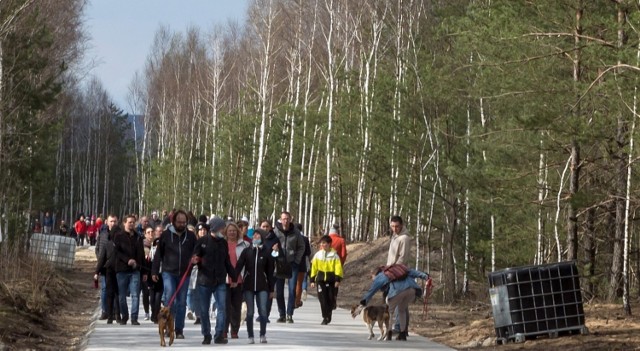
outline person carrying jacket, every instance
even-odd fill
[[[125,216],[124,225],[124,229],[116,234],[113,239],[113,243],[115,247],[115,262],[114,262],[118,287],[120,311],[122,316],[121,325],[125,325],[131,315],[131,325],[139,325],[138,319],[139,307],[139,300],[141,277],[141,269],[144,263],[144,252],[143,239],[135,231],[135,218],[133,215]],[[129,314],[127,303],[127,294],[131,295],[131,313]]]
[[[217,306],[215,333],[213,339],[215,344],[225,344],[229,341],[224,337],[224,329],[226,322],[226,313],[227,275],[229,276],[231,288],[235,288],[237,284],[237,276],[229,257],[228,245],[222,233],[226,225],[222,218],[215,216],[209,221],[210,233],[199,239],[193,252],[192,263],[198,265],[197,287],[196,288],[200,298],[201,333],[204,337],[202,344],[210,344],[212,340],[209,309],[212,295],[214,293]]]
[[[176,339],[184,339],[183,329],[184,329],[186,310],[186,299],[190,277],[187,275],[185,281],[181,287],[177,289],[182,277],[186,274],[190,274],[190,262],[197,240],[194,232],[187,230],[187,215],[185,211],[181,210],[177,210],[173,215],[171,224],[162,232],[154,257],[152,267],[152,279],[154,283],[158,283],[160,274],[162,277],[164,294],[170,300],[175,293],[175,299],[171,306],[171,312],[174,317]],[[162,272],[160,273],[160,267],[162,267]]]
[[[267,304],[268,300],[273,297],[274,288],[276,279],[274,273],[275,267],[274,260],[270,253],[263,250],[263,245],[262,238],[267,236],[268,232],[262,229],[255,229],[252,238],[252,246],[243,250],[238,260],[236,267],[236,272],[239,276],[243,271],[243,294],[244,300],[247,304],[246,325],[250,344],[255,343],[253,325],[254,301],[258,308],[258,320],[260,324],[260,332],[259,330],[260,343],[267,343],[266,334],[266,330],[268,317]]]

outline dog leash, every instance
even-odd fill
[[[430,278],[425,281],[425,284],[423,298],[424,302],[423,303],[423,320],[427,318],[427,314],[428,306],[427,308],[428,302],[428,298],[431,294],[433,286],[432,279]]]
[[[174,293],[170,299],[167,305],[167,307],[171,308],[171,306],[175,299],[179,291],[183,285],[186,280],[187,274],[188,276],[191,272],[192,263],[193,262],[189,261],[189,264],[178,285],[175,292]]]

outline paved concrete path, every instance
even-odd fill
[[[123,326],[117,324],[107,325],[105,321],[96,320],[99,314],[99,310],[95,312],[94,321],[90,327],[90,333],[85,350],[166,350],[170,349],[191,350],[199,350],[211,348],[218,348],[228,350],[320,350],[324,351],[339,350],[453,350],[443,345],[437,344],[423,337],[410,333],[408,341],[389,341],[367,340],[368,330],[361,317],[353,319],[348,311],[341,309],[334,311],[331,324],[325,326],[320,324],[322,320],[319,303],[316,297],[309,295],[303,306],[294,311],[294,324],[276,323],[277,307],[274,300],[275,319],[272,311],[271,322],[267,326],[267,334],[268,343],[249,345],[245,324],[240,327],[239,339],[230,339],[227,345],[202,345],[202,336],[200,332],[200,326],[187,319],[184,331],[185,339],[175,341],[172,347],[163,348],[159,346],[159,338],[157,326],[151,322],[142,320],[144,316],[141,303],[140,326],[127,325]],[[259,327],[254,322],[254,331],[258,342]],[[379,338],[379,330],[376,325],[374,332]],[[215,318],[212,318],[212,330],[215,325]]]

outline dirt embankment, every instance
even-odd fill
[[[521,343],[510,343],[506,345],[497,345],[491,306],[488,294],[488,287],[483,283],[471,283],[471,292],[466,298],[458,300],[453,304],[442,304],[437,301],[439,272],[431,271],[434,282],[434,294],[428,301],[427,310],[425,315],[423,301],[419,300],[411,306],[410,333],[416,333],[459,350],[555,350],[572,351],[595,350],[640,350],[640,318],[636,316],[624,316],[621,305],[602,304],[593,302],[584,305],[588,335],[576,335],[551,338],[544,336]],[[371,281],[369,273],[371,268],[385,263],[388,249],[389,237],[365,244],[359,243],[348,245],[348,258],[345,267],[345,279],[340,287],[339,306],[347,308],[358,302],[369,287]],[[379,292],[373,303],[378,304],[383,302]],[[640,300],[636,297],[631,305],[639,306]],[[440,253],[434,252],[432,257],[437,261]],[[436,268],[439,262],[434,262]]]

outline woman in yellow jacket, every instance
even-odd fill
[[[325,234],[319,241],[320,250],[314,256],[311,262],[311,272],[310,276],[311,288],[313,288],[317,285],[318,298],[321,306],[323,320],[321,324],[326,325],[331,322],[332,312],[336,305],[336,288],[338,288],[343,275],[343,270],[339,255],[331,246],[331,237]]]

